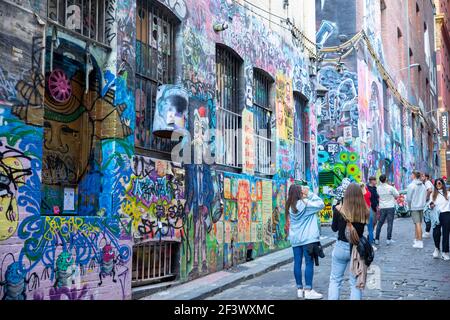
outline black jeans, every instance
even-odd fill
[[[392,239],[392,235],[393,225],[395,213],[395,208],[389,208],[385,209],[380,209],[380,219],[377,225],[376,235],[375,239],[379,241],[382,226],[385,222],[386,218],[388,223],[387,236],[387,240],[391,240]]]
[[[439,217],[440,225],[437,225],[433,230],[433,237],[435,245],[436,248],[440,249],[441,241],[441,234],[442,236],[442,252],[447,253],[449,253],[450,228],[450,212],[441,212]]]

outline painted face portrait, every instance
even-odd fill
[[[179,130],[186,130],[188,106],[189,102],[189,97],[186,91],[179,86],[171,85],[161,85],[158,89],[156,104],[156,110],[153,125],[153,134],[159,137],[170,138],[172,133],[173,132]]]
[[[87,167],[92,146],[92,138],[94,130],[94,124],[89,120],[89,116],[82,102],[78,97],[81,97],[83,88],[81,74],[73,77],[72,81],[67,79],[67,86],[71,86],[73,93],[68,99],[62,100],[52,95],[49,91],[46,95],[44,129],[44,156],[42,176],[43,182],[48,185],[65,184],[75,184],[79,181]]]

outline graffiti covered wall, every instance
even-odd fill
[[[127,70],[116,71],[117,57],[99,48],[91,49],[90,60],[86,61],[86,43],[59,30],[57,46],[50,49],[52,38],[52,27],[45,28],[41,18],[23,9],[39,11],[39,7],[26,8],[25,4],[20,6],[1,1],[0,10],[4,17],[0,34],[3,65],[0,70],[4,85],[0,91],[0,149],[1,155],[0,176],[2,180],[1,199],[0,275],[1,297],[6,300],[115,299],[129,299],[131,295],[130,273],[131,253],[131,239],[122,226],[118,204],[112,195],[124,192],[131,171],[132,137],[134,122],[134,102],[130,90],[134,85],[132,78],[127,80]],[[122,6],[110,1],[107,8],[114,20],[123,18]],[[108,44],[120,49],[124,47],[123,41],[111,35]],[[129,73],[133,76],[134,56],[129,56]],[[114,84],[105,84],[104,74],[112,75]],[[118,32],[134,22],[123,20]],[[127,14],[134,14],[134,6],[127,6]],[[19,23],[21,27],[12,29]]]
[[[23,6],[1,1],[0,6],[3,17],[0,38],[1,57],[4,62],[0,68],[0,271],[1,299],[130,299],[134,256],[132,248],[147,243],[175,243],[177,250],[175,255],[177,276],[183,281],[229,267],[289,245],[285,228],[285,203],[289,184],[293,182],[294,162],[294,90],[308,99],[308,124],[315,126],[314,86],[309,79],[309,60],[294,43],[291,33],[279,34],[271,30],[266,22],[240,5],[226,1],[158,1],[178,19],[179,26],[176,38],[176,70],[174,83],[190,94],[181,125],[192,134],[189,143],[193,162],[180,164],[136,153],[135,144],[143,125],[135,115],[142,109],[140,92],[135,88],[136,57],[136,27],[137,12],[136,1],[106,1],[104,33],[101,45],[93,45],[77,34],[93,28],[88,17],[69,16],[64,26],[42,23],[43,19],[31,13],[46,16],[46,8],[33,0]],[[254,105],[253,68],[261,69],[275,80],[269,94],[273,116],[268,125],[276,150],[270,166],[273,176],[253,175],[256,154],[250,150],[255,143],[248,139],[247,174],[226,171],[205,160],[209,152],[213,156],[218,152],[213,131],[217,127],[216,66],[216,43],[228,46],[242,58],[242,86],[238,110],[247,109],[247,119],[258,120]],[[308,176],[310,186],[317,190],[318,178],[315,137],[319,134],[315,128],[310,128],[308,138],[312,143]],[[213,26],[217,21],[232,21],[225,32],[215,32]],[[247,135],[253,135],[250,121],[246,126]],[[49,6],[51,14],[58,15],[58,8]]]
[[[276,147],[271,169],[276,174],[271,178],[259,178],[253,175],[256,153],[248,150],[256,142],[246,139],[245,169],[247,174],[230,173],[216,170],[214,165],[207,164],[205,159],[183,166],[185,178],[185,194],[184,213],[181,226],[180,278],[190,279],[206,273],[233,266],[246,260],[250,254],[252,258],[290,245],[286,240],[284,207],[288,185],[293,176],[294,168],[293,142],[294,118],[294,90],[300,92],[312,103],[314,99],[312,85],[308,72],[309,61],[293,43],[291,34],[283,35],[273,32],[264,21],[240,5],[229,1],[186,0],[171,8],[171,2],[160,1],[180,19],[180,35],[178,39],[181,63],[177,77],[190,96],[189,129],[193,138],[191,150],[196,160],[198,155],[205,154],[205,141],[213,154],[222,152],[211,134],[217,126],[216,110],[218,106],[216,94],[216,44],[222,44],[233,50],[242,60],[242,97],[238,110],[245,110],[244,115],[256,123],[258,115],[253,104],[254,96],[259,93],[253,91],[254,67],[263,70],[275,80],[270,95],[273,116],[269,128]],[[318,187],[317,165],[310,168],[311,188]],[[227,22],[228,28],[222,32],[215,32],[213,26],[219,22]],[[246,135],[252,131],[245,122]]]
[[[331,208],[333,200],[333,192],[345,176],[353,181],[367,183],[370,176],[379,178],[381,174],[386,174],[388,178],[399,190],[406,187],[411,172],[416,165],[414,161],[416,150],[410,150],[412,139],[411,125],[404,108],[386,86],[376,66],[376,60],[369,54],[365,41],[359,41],[354,47],[352,52],[338,61],[342,63],[321,63],[319,74],[320,83],[328,89],[328,93],[321,100],[318,129],[318,140],[319,181],[321,193],[325,199],[326,207],[322,213],[322,221],[330,222],[332,217]],[[364,30],[380,61],[384,62],[383,44],[380,37],[381,23],[379,1],[365,0],[348,6],[345,15],[336,16],[333,10],[341,5],[343,1],[315,1],[322,4],[317,7],[317,41],[324,46],[333,46],[346,39],[339,39],[338,35],[354,34]],[[402,95],[406,96],[404,91],[400,82],[399,87]],[[353,22],[346,24],[342,17]]]

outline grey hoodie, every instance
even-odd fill
[[[407,195],[406,197],[409,209],[412,210],[416,211],[420,211],[424,210],[426,204],[427,190],[426,186],[425,186],[421,180],[415,179],[412,183],[408,185],[407,190]]]

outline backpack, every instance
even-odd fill
[[[361,258],[363,258],[367,267],[369,267],[370,266],[374,259],[374,251],[372,246],[369,242],[367,238],[365,236],[361,236],[359,242],[357,246],[358,253],[360,254]]]
[[[357,250],[361,258],[364,259],[366,266],[369,267],[374,259],[374,251],[372,246],[369,242],[367,238],[364,236],[359,237],[352,223],[341,213],[345,220],[346,220],[346,224],[345,235],[349,243],[353,245],[357,246]]]

